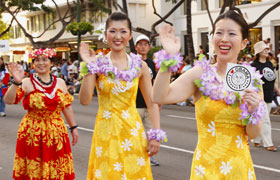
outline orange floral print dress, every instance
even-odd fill
[[[60,89],[56,89],[52,98],[48,98],[43,92],[36,88],[32,74],[30,78],[35,90],[24,97],[23,102],[24,109],[28,111],[23,118],[18,129],[16,150],[14,163],[13,178],[17,180],[71,180],[75,178],[71,148],[66,126],[60,112],[72,103],[73,98],[69,93],[65,94]],[[18,88],[16,102],[19,103],[25,92],[20,88]],[[56,78],[54,77],[53,87],[56,87]]]

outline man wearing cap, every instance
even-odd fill
[[[139,54],[142,56],[142,60],[147,63],[150,72],[152,85],[156,75],[156,69],[154,64],[152,60],[150,59],[148,59],[147,55],[150,49],[150,41],[148,37],[144,35],[140,35],[136,38],[135,45],[136,43],[135,48],[138,54]],[[143,123],[145,130],[151,129],[152,127],[151,122],[149,118],[148,110],[143,97],[139,88],[138,89],[138,90],[136,102],[136,106]],[[154,166],[159,166],[159,163],[156,161],[151,157],[150,160],[151,165]]]
[[[255,139],[254,140],[254,146],[256,147],[260,147],[262,141],[263,145],[263,146],[266,150],[275,152],[277,149],[273,144],[272,140],[271,129],[270,116],[271,106],[274,94],[274,90],[276,92],[279,97],[280,93],[280,92],[276,84],[276,76],[274,70],[273,65],[271,61],[267,60],[269,50],[269,46],[268,46],[262,41],[258,42],[257,42],[254,46],[255,55],[256,57],[254,61],[251,65],[257,69],[263,76],[262,79],[265,83],[262,85],[264,97],[264,101],[266,102],[268,112],[266,114],[262,121],[262,128],[260,136],[259,136]]]

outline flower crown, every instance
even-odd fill
[[[55,49],[52,48],[48,49],[50,48],[43,49],[39,48],[41,49],[36,49],[30,52],[29,54],[29,58],[33,58],[32,59],[40,57],[45,57],[50,58],[55,56],[56,54]]]

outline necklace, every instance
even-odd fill
[[[36,74],[34,74],[34,77],[42,84],[47,86],[51,84],[52,84],[53,80],[53,78],[51,74],[50,75],[50,81],[49,82],[45,82]]]
[[[216,66],[212,67],[210,65],[210,61],[203,59],[204,60],[200,60],[196,61],[196,66],[200,66],[203,70],[203,72],[199,79],[195,80],[194,82],[197,86],[200,91],[202,92],[203,96],[209,97],[210,99],[218,101],[219,100],[224,101],[227,105],[231,105],[233,107],[238,107],[242,110],[240,119],[242,120],[242,123],[245,123],[245,120],[248,120],[247,117],[250,113],[248,111],[248,104],[242,100],[241,95],[237,92],[230,91],[226,90],[224,86],[223,85],[223,80],[217,75],[216,70],[217,72],[217,68]],[[256,72],[252,74],[252,89],[256,92],[260,92],[262,83],[261,77],[262,77],[259,72],[255,71]],[[250,66],[245,64],[244,64],[246,66]]]
[[[113,79],[117,79],[127,81],[133,82],[132,81],[135,77],[139,76],[139,74],[142,64],[141,56],[130,53],[130,55],[127,55],[128,59],[128,66],[126,69],[122,70],[119,71],[116,67],[113,66],[111,61],[110,58],[110,52],[109,54],[105,56],[102,54],[98,54],[97,57],[97,64],[99,68],[99,73],[103,74],[112,78]]]
[[[55,93],[57,89],[56,83],[57,81],[58,80],[54,77],[52,77],[52,82],[54,82],[50,85],[52,86],[46,87],[42,86],[37,78],[37,74],[33,73],[30,77],[32,83],[35,89],[36,89],[45,94],[49,99],[53,99],[55,97]]]

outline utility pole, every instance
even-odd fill
[[[80,44],[81,38],[81,34],[78,30],[78,36],[77,34],[78,38],[77,40],[78,42],[77,48],[78,52],[78,63],[79,61],[78,65],[79,67],[81,59],[79,53]],[[77,0],[77,21],[79,24],[80,20],[80,0]]]

